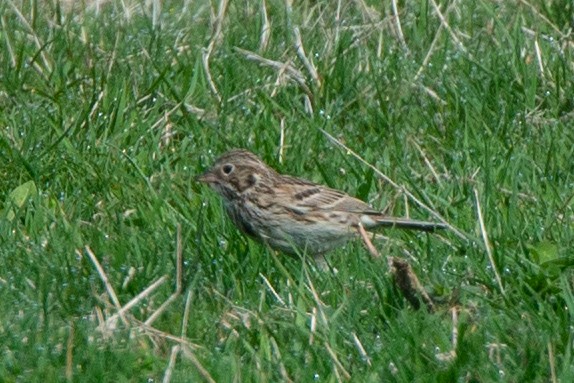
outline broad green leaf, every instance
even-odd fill
[[[536,244],[528,244],[527,247],[531,254],[533,259],[536,263],[540,265],[544,263],[552,261],[558,258],[558,249],[557,245],[548,241],[543,241]]]
[[[29,181],[25,183],[20,185],[11,191],[6,200],[5,205],[9,210],[6,215],[7,219],[12,222],[16,215],[14,211],[14,207],[19,209],[23,207],[27,200],[31,197],[37,195],[37,189],[33,181]]]

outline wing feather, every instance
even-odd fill
[[[298,211],[323,210],[369,214],[380,214],[380,212],[375,211],[365,202],[350,196],[340,191],[333,189],[305,180],[293,177],[283,176],[283,181],[281,185],[277,185],[278,199],[283,201],[287,205],[297,209]]]

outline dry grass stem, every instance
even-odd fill
[[[548,25],[562,38],[567,38],[568,36],[563,33],[558,27],[547,18],[544,14],[540,13],[536,7],[525,0],[519,0],[522,4],[526,5],[535,15],[541,19]],[[570,44],[574,44],[573,42],[570,42]]]
[[[282,359],[282,355],[281,354],[280,349],[274,337],[271,336],[269,339],[274,354],[276,359],[279,364],[279,369],[281,377],[283,382],[293,382],[291,378],[289,376],[286,369]]]
[[[174,293],[180,294],[182,290],[183,280],[183,241],[181,229],[181,224],[178,224],[176,231],[176,288]]]
[[[151,326],[167,308],[167,307],[177,299],[180,294],[179,292],[174,292],[170,297],[159,306],[157,310],[152,313],[153,314],[149,316],[144,323],[149,326]]]
[[[461,231],[457,228],[449,223],[437,212],[429,207],[421,201],[403,186],[399,185],[374,166],[369,163],[343,143],[320,127],[319,129],[331,142],[344,149],[350,154],[372,170],[380,177],[396,189],[401,191],[404,193],[421,208],[429,213],[435,218],[444,224],[461,239],[468,240],[469,236]]]
[[[448,22],[440,10],[440,8],[437,4],[435,0],[431,0],[434,9],[436,14],[440,20],[441,23],[448,32],[458,48],[463,52],[468,55],[468,57],[472,58],[472,54],[466,49],[464,45],[459,39],[454,32],[450,26]],[[457,2],[455,1],[452,3],[454,4]]]
[[[337,46],[339,45],[340,36],[341,24],[341,18],[342,0],[337,0],[337,7],[335,15],[335,33],[332,45],[336,47]]]
[[[106,320],[106,326],[112,326],[112,328],[118,317],[123,317],[126,312],[146,298],[160,286],[167,281],[168,277],[166,274],[154,282],[132,299],[125,305],[118,310],[118,312]]]
[[[268,280],[262,273],[259,274],[262,279],[264,283],[278,302],[282,305],[285,306],[285,302],[279,295]]]
[[[447,105],[447,102],[442,99],[435,91],[428,87],[423,85],[420,85],[421,89],[434,100],[442,105]]]
[[[288,78],[292,80],[299,85],[299,86],[308,97],[312,100],[312,93],[309,87],[307,86],[305,78],[301,71],[295,68],[289,63],[285,63],[268,59],[265,58],[253,52],[249,51],[236,47],[235,50],[240,53],[244,55],[248,60],[255,61],[262,65],[270,67],[280,72],[284,71]]]
[[[66,356],[65,375],[67,381],[73,381],[73,358],[74,342],[75,328],[74,323],[75,322],[71,321],[69,327],[69,332],[67,340],[66,351]]]
[[[326,305],[320,298],[313,284],[307,269],[305,269],[305,277],[307,280],[307,286],[312,295],[316,305],[317,311],[322,322],[325,327],[329,326],[328,318],[323,309]]]
[[[6,47],[10,58],[11,68],[15,68],[17,64],[17,61],[13,51],[12,44],[10,40],[10,37],[8,33],[3,33],[5,39]],[[7,23],[6,25],[5,15],[1,15],[0,18],[0,23],[4,32],[7,28]]]
[[[189,318],[192,300],[194,295],[192,291],[188,291],[186,298],[186,300],[184,310],[184,314],[182,320],[181,334],[181,338],[186,338],[187,334],[187,323],[189,322]]]
[[[177,224],[176,245],[176,285],[175,290],[171,296],[145,321],[145,324],[149,326],[161,315],[170,304],[178,298],[181,293],[182,289],[183,269],[183,243],[181,231],[181,225]]]
[[[200,346],[191,342],[187,339],[160,330],[154,327],[146,325],[145,323],[138,321],[134,319],[133,321],[137,326],[133,328],[140,331],[143,333],[147,333],[148,336],[153,336],[162,339],[168,340],[182,345],[192,349],[200,349]]]
[[[268,16],[266,4],[266,0],[261,0],[261,7],[262,25],[260,37],[259,47],[259,51],[262,52],[266,50],[268,46],[271,34],[271,25]]]
[[[124,324],[124,325],[128,326],[129,322],[128,321],[123,314],[122,306],[119,301],[116,294],[114,289],[101,265],[89,246],[86,246],[85,249],[88,256],[94,265],[105,287],[108,294],[114,305],[118,311],[118,314]],[[77,254],[81,255],[81,251],[76,250]]]
[[[407,44],[406,43],[404,35],[402,29],[398,10],[396,2],[396,0],[391,0],[392,9],[395,23],[396,34],[397,34],[400,44],[404,51],[408,54],[410,54],[410,51]]]
[[[299,58],[309,73],[315,84],[317,88],[321,88],[321,81],[318,73],[312,61],[308,59],[306,53],[304,49],[302,40],[300,32],[298,27],[293,27],[293,34],[295,42],[295,46],[297,54]]]
[[[317,307],[313,307],[311,313],[310,328],[309,345],[312,345],[314,342],[314,336],[316,331],[317,325]]]
[[[432,55],[435,51],[436,46],[442,33],[443,27],[444,29],[445,24],[441,23],[438,28],[423,61],[420,66],[413,80],[415,84],[428,64]],[[456,1],[449,5],[445,13],[450,13],[451,9],[456,5]]]
[[[8,0],[8,2],[12,8],[12,9],[22,24],[25,28],[27,32],[34,42],[37,50],[38,50],[40,58],[42,59],[43,67],[38,64],[37,60],[33,60],[32,64],[39,74],[48,82],[46,77],[46,73],[51,73],[53,66],[46,54],[45,44],[41,42],[38,36],[35,32],[33,28],[28,21],[20,11],[20,9],[14,4],[12,0]]]
[[[535,51],[538,65],[540,74],[543,79],[545,77],[544,73],[544,69],[541,52],[538,41],[538,39],[535,39],[534,42]]]
[[[152,4],[152,25],[155,30],[157,28],[159,24],[159,20],[161,12],[161,1],[159,0],[151,0]]]
[[[355,332],[352,332],[353,343],[354,343],[362,359],[370,366],[372,366],[371,360],[367,353],[358,337]]]
[[[437,360],[444,362],[451,362],[455,360],[457,355],[456,351],[458,343],[458,311],[459,311],[458,307],[451,307],[452,321],[452,334],[451,339],[452,345],[450,351],[444,353],[440,353],[436,355]]]
[[[216,45],[222,37],[222,27],[224,18],[228,3],[228,0],[220,0],[218,12],[213,24],[213,33],[211,37],[207,48],[203,52],[202,57],[202,61],[207,80],[211,91],[213,95],[217,98],[218,102],[222,101],[221,97],[213,80],[210,69],[209,64],[210,57],[214,50]]]
[[[170,356],[167,368],[166,368],[162,382],[167,383],[171,382],[171,378],[176,362],[178,353],[179,354],[181,347],[178,343],[177,345],[172,346],[170,354]]]
[[[550,340],[547,344],[548,354],[550,369],[551,382],[553,383],[557,383],[558,381],[556,373],[555,363],[555,359],[552,342],[551,344]]]
[[[361,12],[362,17],[364,21],[370,24],[372,24],[376,22],[376,21],[380,19],[380,13],[373,8],[368,6],[365,2],[364,0],[355,0],[357,7]]]
[[[351,376],[349,372],[345,369],[341,362],[338,360],[337,355],[332,349],[329,345],[329,344],[325,342],[325,347],[334,364],[334,370],[337,372],[342,373],[343,376],[345,380],[350,380]]]
[[[216,383],[216,382],[211,376],[209,373],[203,366],[196,357],[193,352],[190,348],[186,346],[182,346],[183,353],[185,357],[189,359],[196,368],[205,381],[209,383]]]
[[[285,118],[283,117],[280,122],[280,133],[279,152],[279,156],[278,160],[281,165],[283,162],[285,146]]]
[[[479,199],[479,195],[478,190],[474,187],[474,191],[478,217],[481,233],[490,264],[495,276],[498,285],[501,293],[505,296],[505,291],[502,282],[501,278],[496,265],[494,259],[491,246],[485,226],[482,214],[482,211]]]

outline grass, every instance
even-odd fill
[[[73,3],[8,0],[0,4],[0,202],[0,382],[65,381],[415,381],[464,382],[573,380],[574,244],[574,73],[573,6],[569,1],[469,2],[456,1],[380,2],[242,2],[134,2]],[[371,257],[359,242],[330,253],[329,260],[339,274],[317,271],[312,261],[284,257],[246,239],[228,222],[217,195],[193,181],[218,155],[233,147],[249,148],[278,170],[342,189],[396,215],[432,218],[413,196],[459,230],[432,235],[387,231],[388,240],[375,243],[383,254],[406,257],[425,286],[444,301],[436,313],[413,310],[394,287],[385,262]],[[139,297],[121,320],[109,323],[118,310],[109,291],[114,290],[120,307]],[[342,143],[400,187],[392,186],[337,143]],[[182,286],[177,284],[178,254],[182,256]],[[147,295],[137,296],[156,281],[165,281]],[[155,312],[158,318],[149,325],[142,324]]]

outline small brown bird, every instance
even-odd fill
[[[358,228],[360,224],[368,230],[380,227],[390,227],[428,231],[446,228],[444,224],[400,218],[388,217],[370,207],[367,203],[336,190],[305,180],[277,173],[248,150],[234,149],[222,155],[208,171],[198,177],[198,181],[209,184],[223,199],[227,213],[236,226],[243,232],[256,240],[267,244],[272,248],[290,254],[302,252],[317,256],[344,244],[351,239],[358,237]]]

